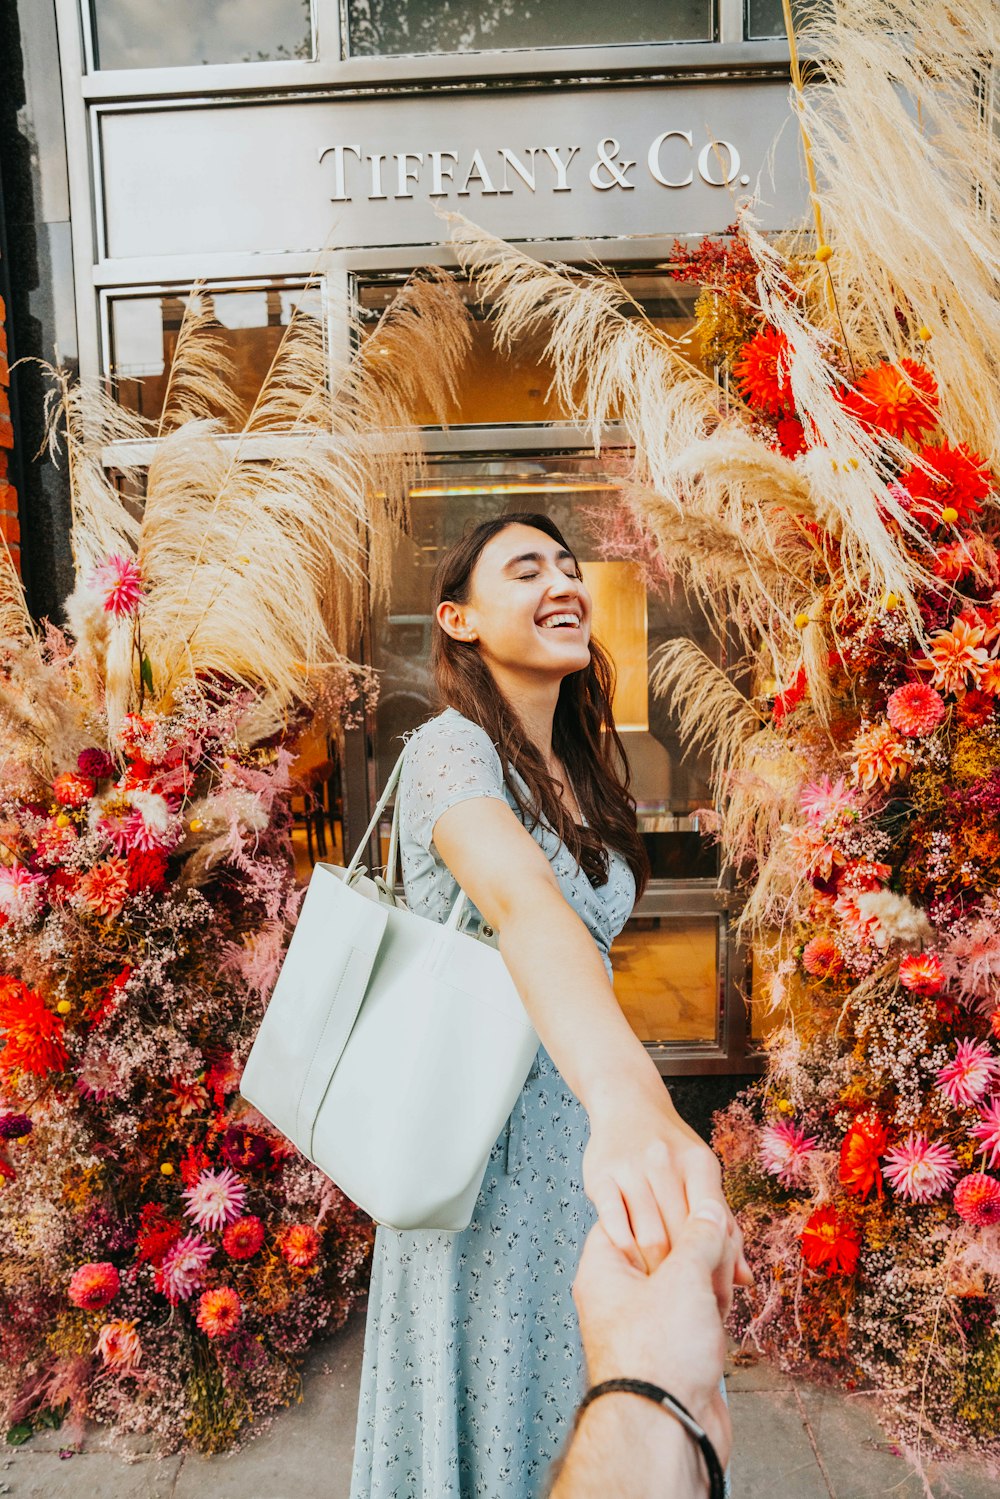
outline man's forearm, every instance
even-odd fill
[[[701,1453],[676,1419],[644,1397],[621,1391],[600,1396],[584,1412],[570,1446],[554,1469],[550,1499],[701,1499],[708,1491]]]

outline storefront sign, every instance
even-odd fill
[[[319,163],[332,158],[334,176],[331,200],[337,204],[367,197],[368,202],[407,199],[513,195],[518,180],[532,192],[567,193],[587,182],[598,191],[635,189],[638,184],[631,175],[640,164],[623,156],[618,138],[610,135],[597,142],[589,172],[579,146],[532,145],[517,151],[505,146],[485,154],[477,147],[465,161],[459,149],[366,153],[360,144],[336,144],[319,149]],[[646,152],[642,166],[661,187],[678,189],[693,185],[695,165],[667,167],[668,142],[686,145],[688,158],[694,159],[693,131],[675,128],[658,133]],[[697,153],[697,171],[702,180],[713,186],[750,185],[750,174],[741,173],[741,156],[733,142],[710,140]]]
[[[596,238],[719,231],[734,220],[737,201],[760,181],[760,218],[767,228],[797,222],[807,205],[786,84],[729,82],[680,86],[549,89],[340,100],[322,99],[103,111],[100,117],[101,166],[105,185],[106,256],[110,259],[222,252],[302,252],[326,248],[434,244],[444,236],[437,209],[456,207],[492,231],[513,238]]]

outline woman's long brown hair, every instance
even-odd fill
[[[615,678],[613,663],[597,641],[590,639],[590,665],[562,679],[553,722],[553,748],[568,775],[587,826],[576,825],[556,791],[557,781],[547,770],[541,754],[527,734],[514,707],[502,693],[476,647],[456,641],[439,627],[433,632],[432,663],[441,705],[452,707],[482,727],[498,747],[505,780],[520,811],[534,827],[541,818],[558,834],[596,888],[608,879],[608,846],[628,860],[640,895],[649,879],[649,860],[637,826],[635,801],[630,794],[627,757],[613,720],[611,707]],[[544,514],[507,513],[477,526],[449,549],[438,566],[434,588],[435,606],[445,600],[460,604],[467,603],[473,569],[485,545],[506,527],[517,523],[540,530],[573,555],[557,525]],[[512,765],[528,787],[530,804],[508,773]]]

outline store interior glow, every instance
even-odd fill
[[[649,732],[648,683],[648,615],[646,589],[640,565],[631,561],[614,560],[581,562],[584,580],[593,602],[593,633],[612,657],[616,670],[616,687],[613,702],[614,719],[619,732]]]

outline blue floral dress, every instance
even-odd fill
[[[471,1223],[462,1233],[377,1229],[366,1329],[350,1499],[532,1499],[546,1490],[547,1470],[560,1451],[585,1386],[585,1368],[571,1289],[583,1243],[597,1216],[582,1187],[582,1159],[589,1128],[586,1114],[541,1045],[519,1100],[493,1149]],[[405,894],[410,910],[444,921],[457,894],[457,885],[432,843],[433,826],[445,809],[468,798],[491,797],[517,808],[504,783],[499,753],[483,729],[450,707],[410,736],[400,787],[400,839]],[[544,824],[532,831],[545,852],[565,898],[587,924],[611,975],[609,948],[632,911],[636,887],[624,857],[611,851],[608,883],[595,890],[561,840]]]

